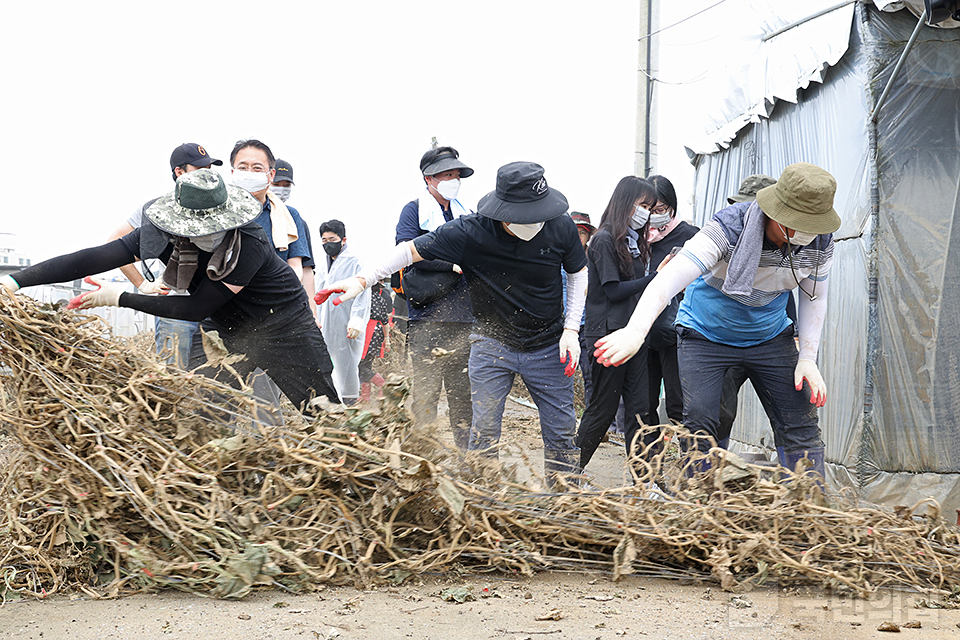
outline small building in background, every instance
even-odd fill
[[[83,312],[95,314],[103,318],[112,329],[115,336],[132,336],[144,331],[154,331],[153,316],[127,308],[113,307],[105,307]],[[0,231],[0,275],[11,275],[15,277],[16,272],[32,264],[32,259],[22,250],[17,234]],[[22,293],[45,303],[66,303],[72,298],[94,288],[80,280],[76,280],[70,283],[37,286],[23,289]],[[117,270],[100,276],[101,279],[119,282],[128,282]],[[135,293],[135,288],[129,284],[128,290]]]

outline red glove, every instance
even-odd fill
[[[315,295],[314,299],[315,303],[319,305],[325,302],[332,294],[337,293],[341,293],[345,292],[345,289],[322,289]],[[334,305],[339,304],[339,298],[334,301]]]
[[[571,378],[574,374],[576,369],[576,362],[571,353],[568,351],[565,357],[561,358],[561,362],[568,362],[564,370],[564,375]]]

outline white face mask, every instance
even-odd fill
[[[794,230],[794,234],[792,237],[788,237],[788,244],[795,246],[808,246],[813,240],[817,238],[819,234],[806,233]],[[786,236],[788,231],[783,226],[778,224]]]
[[[280,201],[286,202],[290,196],[292,187],[273,186],[269,189],[282,200]]]
[[[538,223],[527,224],[505,223],[505,224],[510,231],[520,239],[525,241],[529,241],[537,235],[544,226],[545,222],[540,222]]]
[[[269,183],[269,174],[262,172],[255,172],[235,170],[232,175],[233,184],[245,190],[250,193],[255,193],[266,189]]]
[[[630,225],[633,230],[641,230],[650,218],[650,211],[637,204],[635,207],[635,211],[631,219]]]
[[[226,231],[219,232],[198,237],[190,238],[190,241],[201,250],[212,253],[218,248],[225,238]]]
[[[668,224],[672,220],[672,216],[670,212],[663,213],[654,213],[650,215],[649,222],[651,228],[659,228]]]
[[[456,199],[460,186],[460,179],[452,179],[441,181],[435,187],[440,196],[449,201]]]

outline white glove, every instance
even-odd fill
[[[167,295],[170,290],[159,278],[151,282],[145,279],[138,288],[139,292],[144,295],[150,295],[154,294]]]
[[[16,280],[9,275],[4,276],[0,277],[0,288],[1,288],[8,293],[12,294],[19,290],[20,287]]]
[[[605,366],[619,366],[636,354],[643,344],[649,329],[640,329],[629,326],[616,331],[598,340],[595,344],[596,349],[594,353],[599,363]]]
[[[810,403],[818,407],[823,407],[826,399],[826,390],[824,381],[815,362],[807,359],[799,359],[795,371],[795,386],[798,391],[802,390],[804,378],[806,379],[810,387],[811,391]]]
[[[357,338],[364,332],[366,325],[363,321],[352,317],[348,324],[347,331],[347,337],[352,340]]]
[[[84,281],[99,287],[96,290],[83,294],[72,299],[68,305],[67,309],[87,309],[105,306],[118,306],[120,295],[125,292],[126,287],[124,284],[99,281],[87,276]]]
[[[456,273],[461,274],[463,273],[462,268],[458,265],[454,264],[452,267],[452,271]]]
[[[578,332],[568,329],[564,329],[559,342],[560,359],[561,363],[566,363],[565,374],[567,377],[573,376],[579,361],[581,351]]]

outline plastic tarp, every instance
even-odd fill
[[[703,131],[686,145],[690,156],[712,153],[726,147],[744,126],[769,116],[777,100],[796,101],[798,89],[806,88],[812,82],[822,82],[824,71],[839,61],[847,49],[854,10],[853,2],[842,4],[837,0],[806,0],[802,2],[785,2],[781,0],[740,0],[726,5],[723,10],[752,18],[741,22],[737,33],[729,33],[730,40],[737,39],[737,61],[732,64],[728,74],[720,77],[705,97],[715,103],[705,105],[706,116]],[[766,36],[803,20],[807,21],[765,40]],[[827,11],[823,15],[807,20],[821,11]]]
[[[820,414],[831,483],[856,488],[864,499],[877,503],[908,504],[932,495],[948,510],[960,508],[960,289],[960,225],[955,225],[960,209],[960,30],[923,28],[874,124],[870,115],[918,19],[909,12],[884,13],[869,5],[858,5],[844,56],[822,74],[822,82],[799,92],[794,102],[776,102],[768,117],[747,125],[722,151],[695,157],[695,221],[700,224],[726,205],[726,196],[736,192],[741,178],[756,172],[777,176],[785,165],[802,160],[823,166],[838,179],[835,205],[844,222],[837,234],[827,317],[819,360],[828,388],[828,402]],[[748,446],[772,443],[772,430],[748,384],[741,392],[741,408],[732,438]],[[870,300],[871,278],[875,278],[876,300]],[[876,164],[870,137],[876,135]]]

